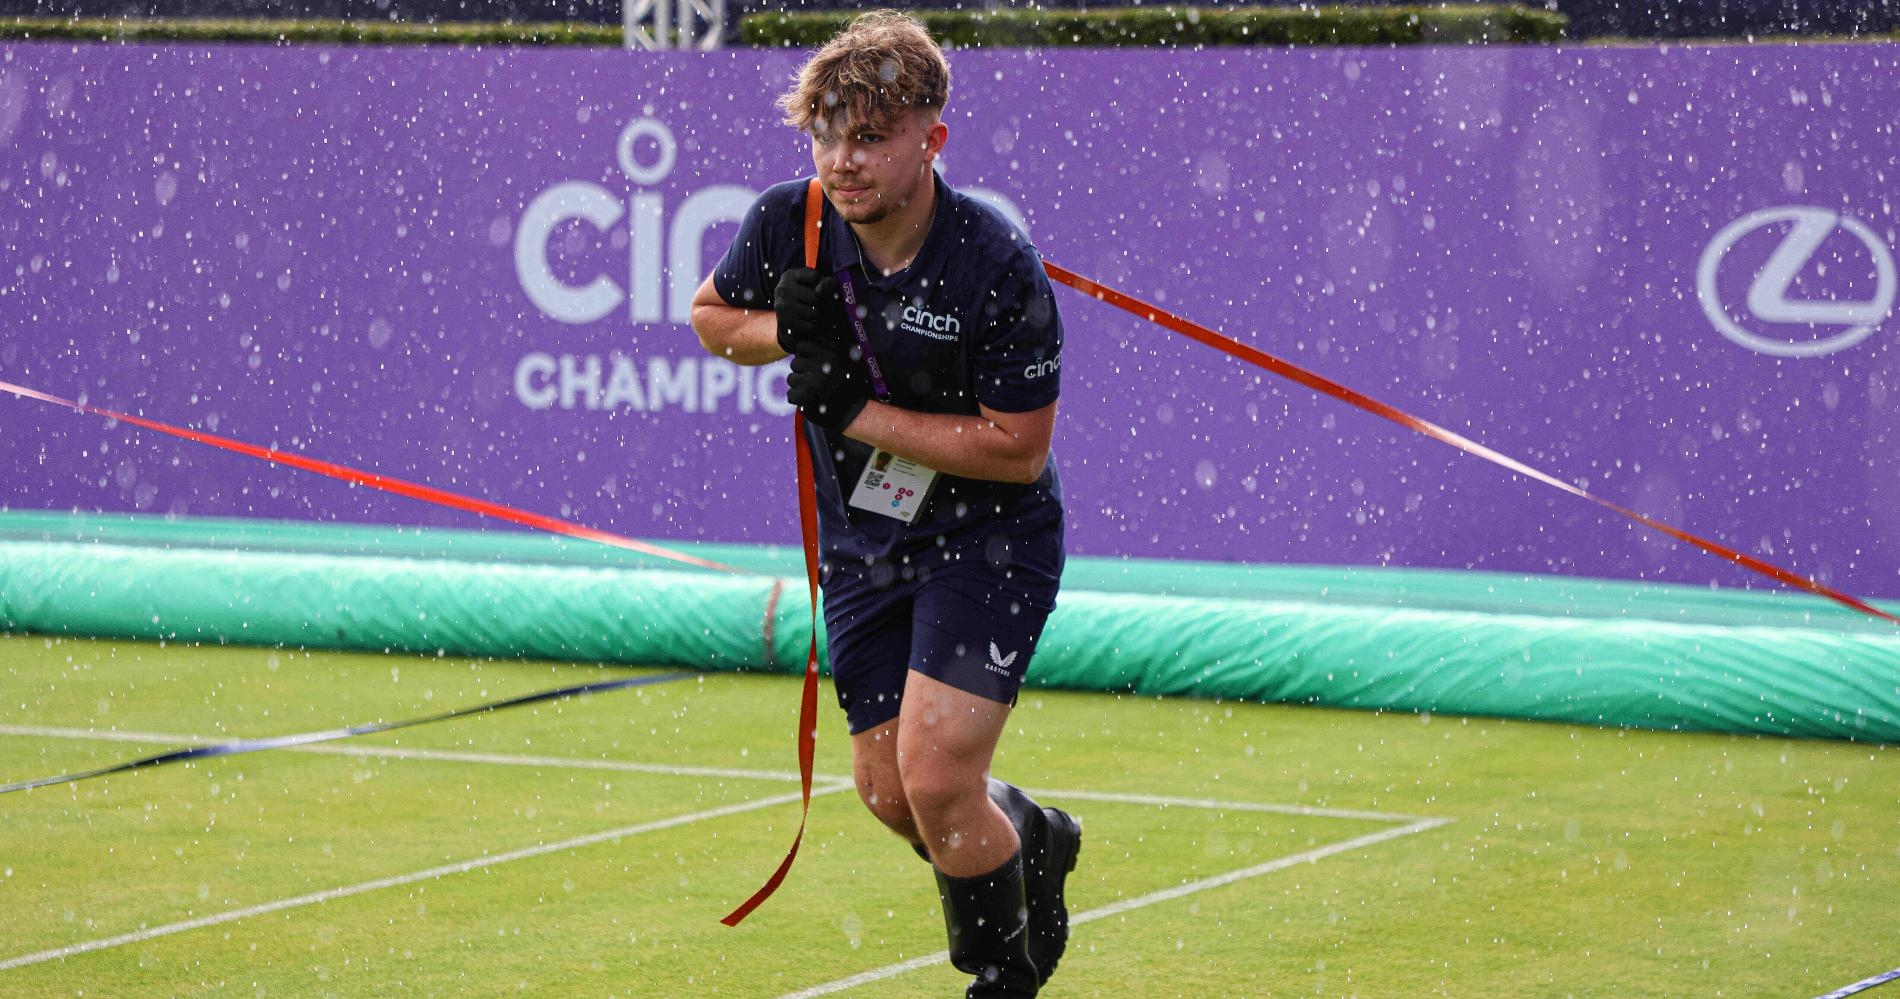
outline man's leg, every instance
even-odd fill
[[[922,841],[903,793],[897,750],[898,717],[908,675],[913,636],[911,595],[904,586],[881,585],[835,570],[825,589],[825,622],[833,683],[850,729],[855,784],[863,804],[881,823],[916,847]]]
[[[968,996],[1027,997],[1035,994],[1041,981],[1027,953],[1028,909],[1024,890],[1022,857],[1016,827],[990,797],[987,772],[1010,707],[964,691],[913,671],[907,679],[897,734],[898,763],[905,799],[935,866],[948,929],[952,964],[975,977]]]
[[[977,696],[913,671],[908,675],[897,737],[898,760],[904,793],[935,864],[952,876],[969,876],[990,871],[1018,850],[1016,828],[989,797],[987,773],[1010,706]]]
[[[890,830],[906,840],[928,861],[928,855],[922,846],[922,839],[903,789],[897,749],[898,718],[893,719],[851,736],[854,776],[860,798],[870,812]]]

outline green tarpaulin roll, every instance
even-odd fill
[[[1031,686],[1403,711],[1485,715],[1649,728],[1900,742],[1900,629],[1875,628],[1806,598],[1571,580],[1485,578],[1472,574],[1303,567],[1218,566],[1077,559],[1030,673]],[[224,523],[214,525],[0,513],[0,629],[172,641],[380,650],[720,669],[802,670],[809,629],[804,580],[795,577],[796,551],[696,545],[693,553],[746,567],[747,575],[664,568],[528,535]],[[1142,581],[1147,593],[1105,592],[1123,578]]]

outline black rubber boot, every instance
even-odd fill
[[[1041,983],[1027,950],[1027,906],[1024,895],[1022,855],[1017,854],[994,872],[969,878],[953,877],[935,869],[948,935],[951,965],[975,978],[966,991],[966,999],[1026,999],[1035,995]]]
[[[1059,809],[1041,807],[1023,791],[1005,782],[989,779],[989,795],[1015,826],[1020,837],[1024,869],[1025,895],[1029,908],[1029,954],[1039,973],[1039,983],[1049,980],[1065,950],[1069,932],[1069,918],[1064,895],[1066,877],[1074,869],[1081,842],[1081,828],[1076,819]]]

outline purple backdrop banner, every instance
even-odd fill
[[[1048,257],[1482,441],[1615,501],[1865,595],[1900,597],[1900,359],[1894,309],[1900,75],[1891,46],[1830,47],[957,52],[945,175],[1014,211]],[[785,542],[795,538],[783,372],[706,359],[686,325],[689,297],[756,190],[810,170],[806,146],[772,111],[798,55],[22,45],[0,46],[0,379],[647,537]],[[1390,564],[1770,586],[1738,569],[1063,290],[1068,342],[1058,446],[1076,552],[1299,563]],[[471,518],[12,398],[0,398],[0,504],[15,507],[475,526]]]

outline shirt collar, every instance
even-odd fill
[[[887,289],[907,283],[930,268],[939,255],[939,249],[948,226],[950,188],[933,167],[932,174],[935,191],[935,201],[931,226],[924,243],[908,266],[888,278],[870,271],[867,259],[860,269],[860,252],[855,234],[829,204],[825,205],[825,225],[838,236],[829,240],[827,259],[830,274],[846,268],[853,268],[869,283],[881,289]]]

